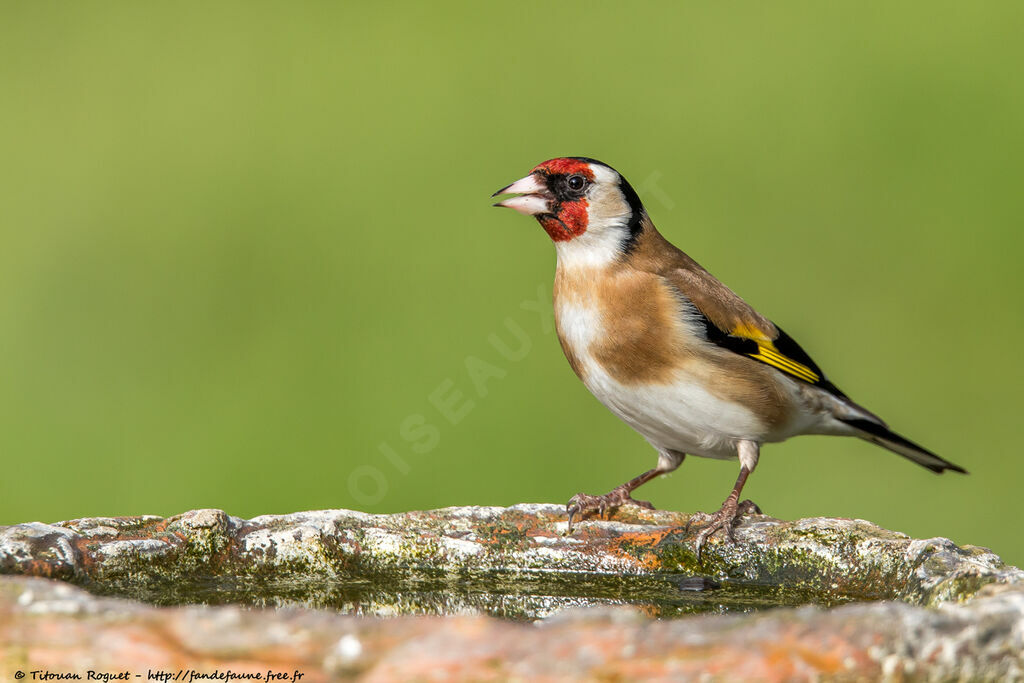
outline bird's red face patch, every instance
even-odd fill
[[[534,172],[541,172],[550,175],[571,175],[575,174],[582,175],[590,181],[594,181],[594,174],[588,163],[577,159],[569,158],[556,158],[544,162],[535,167]]]
[[[552,205],[552,213],[537,216],[538,220],[553,241],[567,241],[585,233],[588,223],[588,201],[582,192],[576,192],[568,189],[566,183],[569,178],[580,176],[590,183],[594,181],[594,172],[588,163],[576,158],[557,158],[539,164],[532,172],[544,175],[548,187],[556,197]]]
[[[557,213],[538,216],[537,219],[553,241],[567,241],[579,236],[585,232],[588,224],[588,203],[586,199],[560,203]]]

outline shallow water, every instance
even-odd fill
[[[414,614],[425,615],[483,614],[520,621],[546,618],[564,609],[588,606],[632,605],[651,617],[672,618],[696,614],[746,613],[781,606],[815,605],[830,606],[853,601],[856,597],[818,591],[673,574],[629,575],[547,572],[425,573],[419,569],[398,581],[392,577],[345,579],[331,581],[295,579],[252,582],[220,577],[199,583],[117,587],[115,594],[161,605],[205,604],[236,604],[255,607],[303,607],[334,610],[346,614],[386,616]]]

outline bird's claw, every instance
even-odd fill
[[[577,517],[581,519],[592,513],[597,512],[600,518],[605,518],[606,514],[610,517],[612,512],[619,507],[626,504],[631,504],[647,509],[655,509],[651,502],[632,499],[630,492],[625,486],[620,486],[608,493],[600,496],[593,496],[582,493],[577,494],[571,498],[566,507],[568,516],[567,534],[571,534],[573,519]]]
[[[734,542],[733,528],[738,522],[739,517],[749,514],[762,514],[760,508],[752,501],[748,499],[738,503],[730,496],[716,513],[710,514],[699,512],[693,514],[687,522],[685,533],[689,533],[691,525],[695,523],[707,525],[698,534],[695,542],[696,558],[699,563],[703,547],[708,538],[719,530],[723,531],[724,540],[729,543]]]

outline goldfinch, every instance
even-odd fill
[[[659,475],[674,471],[687,455],[739,461],[740,469],[734,488],[716,513],[695,518],[705,525],[696,538],[697,554],[709,536],[720,529],[728,542],[739,514],[758,510],[751,501],[738,502],[746,480],[757,466],[761,445],[804,434],[855,436],[893,451],[936,473],[965,470],[890,430],[884,422],[841,392],[796,342],[658,232],[629,181],[608,165],[587,157],[563,157],[541,163],[529,174],[492,195],[517,194],[496,204],[536,218],[554,244],[557,256],[553,298],[557,335],[571,368],[600,402],[649,441],[658,453],[657,466],[603,495],[575,494],[567,505],[569,533],[574,518],[613,510],[626,503],[651,508],[650,503],[632,499],[633,490]]]

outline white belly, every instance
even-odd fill
[[[694,379],[682,375],[670,384],[642,386],[624,386],[610,377],[593,363],[585,360],[584,365],[587,373],[586,386],[605,406],[656,446],[694,455],[717,458],[736,458],[738,441],[745,439],[763,442],[769,437],[764,424],[751,411],[740,405],[720,399],[705,389]]]
[[[762,442],[775,439],[761,419],[744,406],[718,397],[706,389],[699,377],[687,372],[685,366],[677,371],[670,382],[625,385],[610,376],[587,350],[601,332],[601,322],[595,310],[586,306],[561,304],[557,311],[558,327],[564,343],[574,352],[580,364],[584,383],[598,400],[655,446],[694,455],[716,458],[736,458],[738,441],[746,439]]]

